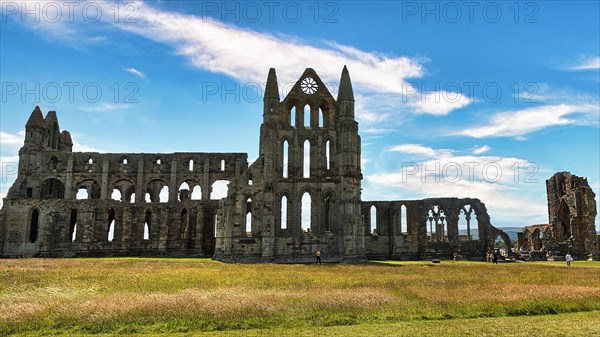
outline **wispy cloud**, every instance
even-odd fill
[[[419,113],[437,115],[446,115],[455,110],[466,106],[470,103],[468,98],[462,94],[445,91],[434,91],[430,92],[423,92],[412,95],[407,95],[406,102],[407,100],[408,105],[412,107],[415,113]]]
[[[486,153],[490,151],[491,147],[487,145],[482,145],[484,146],[474,148],[472,152],[473,154],[477,155]]]
[[[143,79],[145,79],[146,78],[145,74],[138,70],[134,68],[125,68],[124,70],[129,73],[139,77]]]
[[[118,28],[170,46],[180,55],[186,57],[193,66],[199,69],[226,74],[238,80],[262,83],[269,68],[273,67],[277,68],[279,81],[286,84],[295,81],[299,75],[298,70],[310,67],[314,68],[325,82],[338,82],[342,65],[347,65],[351,71],[352,80],[357,87],[367,91],[401,93],[407,78],[415,78],[423,75],[423,68],[418,59],[405,56],[390,56],[375,52],[365,52],[352,47],[329,41],[325,43],[326,47],[318,47],[302,42],[300,38],[287,36],[283,37],[254,31],[220,23],[207,18],[202,19],[191,15],[162,11],[146,3],[138,2],[139,10],[136,18],[139,22],[133,25],[110,22]]]
[[[496,113],[490,117],[487,123],[482,125],[466,128],[454,134],[477,138],[492,137],[517,137],[549,127],[574,124],[584,124],[597,123],[600,112],[598,104],[554,104],[513,111],[505,111]]]
[[[380,125],[398,115],[406,113],[445,115],[470,103],[461,93],[435,92],[422,93],[411,85],[407,80],[424,77],[425,73],[423,63],[428,60],[422,57],[384,54],[376,51],[365,51],[334,41],[317,41],[318,45],[308,43],[299,37],[270,34],[221,23],[206,17],[202,18],[187,14],[165,11],[148,2],[134,1],[129,3],[136,8],[135,23],[128,23],[126,17],[114,18],[114,9],[108,8],[115,5],[110,2],[95,2],[111,15],[102,16],[103,21],[94,24],[94,32],[105,27],[103,34],[108,34],[111,27],[140,36],[168,46],[177,54],[185,58],[195,68],[211,72],[225,74],[239,81],[263,83],[268,69],[276,67],[280,83],[294,83],[303,69],[311,66],[317,71],[325,83],[338,83],[342,66],[348,65],[356,93],[365,97],[384,95],[393,98],[388,101],[388,112],[365,111],[361,113],[362,121],[373,125],[373,130],[381,129]],[[68,22],[46,23],[41,28],[34,22],[26,23],[41,33],[50,28],[57,33],[52,37],[69,41],[83,40],[89,24],[81,18],[75,18],[73,23]],[[138,69],[131,67],[124,70],[143,79],[146,75]],[[435,99],[440,96],[456,97],[455,101]],[[123,11],[120,15],[129,14]]]
[[[87,18],[88,25],[79,25],[75,23],[85,21],[81,16],[85,11],[81,10],[83,4],[70,1],[40,0],[19,2],[10,0],[0,0],[0,10],[3,14],[3,23],[11,18],[15,18],[14,22],[22,23],[37,33],[43,39],[54,42],[62,42],[66,44],[71,48],[80,49],[86,45],[91,45],[104,42],[108,38],[104,35],[99,35],[91,29],[84,28],[98,28],[97,25],[89,25],[91,19]],[[22,12],[29,12],[32,16],[25,20],[21,18]],[[109,10],[111,4],[107,2],[105,10]],[[33,19],[33,12],[37,19]],[[90,12],[85,14],[91,15],[92,9]],[[110,12],[103,11],[105,14]]]
[[[567,67],[566,66],[566,70],[578,71],[585,70],[599,70],[600,68],[600,57],[596,56],[583,56],[574,64]]]
[[[119,104],[103,102],[99,102],[97,103],[91,104],[88,106],[82,106],[79,108],[83,111],[88,112],[107,112],[120,111],[132,108],[131,104],[125,104],[123,103]]]
[[[449,153],[449,150],[436,150],[430,147],[424,146],[420,144],[402,144],[400,145],[396,145],[389,148],[388,151],[394,152],[398,152],[406,154],[410,154],[428,157],[434,157],[445,154]]]
[[[104,150],[96,147],[83,144],[80,143],[74,140],[73,143],[73,151],[76,152],[92,152],[105,153],[108,152]]]

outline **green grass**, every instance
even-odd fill
[[[123,334],[173,335],[214,334],[219,336],[308,335],[346,336],[351,335],[418,335],[457,336],[466,335],[555,336],[600,336],[600,263],[578,261],[568,268],[559,262],[498,264],[444,261],[440,264],[425,262],[375,262],[355,265],[327,264],[320,266],[309,264],[258,264],[254,265],[224,264],[204,259],[139,258],[110,258],[106,259],[38,259],[0,260],[0,334],[42,335]]]

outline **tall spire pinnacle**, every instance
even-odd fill
[[[270,68],[268,75],[265,91],[264,99],[271,98],[275,98],[279,100],[279,94],[278,89],[277,78],[276,73],[274,68]]]
[[[354,102],[354,98],[352,86],[348,70],[346,66],[344,66],[341,76],[338,95],[337,101],[350,101]]]
[[[37,105],[32,112],[26,124],[26,127],[33,127],[44,128],[44,121],[43,116],[41,110]]]

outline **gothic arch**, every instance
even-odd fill
[[[79,190],[85,189],[87,192],[87,198],[90,199],[100,199],[101,193],[101,188],[99,182],[94,179],[85,178],[80,181],[76,184],[75,185],[75,189],[76,193]]]
[[[446,241],[449,239],[448,226],[448,219],[450,214],[446,205],[439,200],[434,200],[427,205],[429,205],[424,213],[424,220],[426,235],[429,241]]]
[[[134,194],[136,190],[136,188],[135,183],[131,180],[127,178],[118,178],[117,180],[112,183],[113,191],[116,189],[117,190],[121,193],[121,201],[124,202],[129,202],[131,198],[132,194]]]
[[[150,202],[169,202],[169,184],[164,180],[159,178],[155,178],[148,181],[146,185],[146,193],[149,194]],[[160,194],[163,194],[163,197],[161,198]]]
[[[65,194],[65,187],[63,183],[60,179],[54,178],[49,178],[42,181],[40,190],[41,192],[41,198],[54,198],[63,199]]]
[[[35,207],[30,210],[29,218],[28,216],[29,221],[28,232],[28,238],[30,243],[34,243],[38,241],[39,237],[40,227],[40,221],[41,213],[39,209],[40,208]]]
[[[330,190],[325,190],[322,195],[322,205],[323,209],[322,216],[322,221],[323,225],[322,228],[324,232],[332,232],[333,228],[332,223],[333,225],[334,221],[333,217],[335,216],[334,209],[335,211],[335,193]]]

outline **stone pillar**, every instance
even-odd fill
[[[138,161],[137,177],[136,188],[135,202],[143,202],[145,198],[145,192],[144,194],[145,189],[144,182],[144,161],[142,156]]]
[[[72,156],[70,156],[67,161],[66,177],[65,186],[65,199],[68,200],[72,198],[72,187],[73,181],[72,183],[73,176],[72,178],[73,168],[73,160]]]
[[[210,200],[210,195],[212,191],[212,187],[210,184],[210,160],[207,156],[207,158],[205,158],[203,174],[202,183],[202,200]]]
[[[194,245],[194,250],[200,252],[205,253],[203,252],[204,246],[203,248],[204,234],[204,226],[213,225],[213,224],[204,224],[205,215],[204,210],[204,205],[199,205],[197,208],[195,221],[194,228],[194,235],[193,239]],[[192,235],[192,233],[188,233],[188,235]],[[210,231],[205,231],[208,232]]]
[[[177,185],[177,166],[178,162],[175,159],[171,161],[171,165],[169,189],[169,200],[167,201],[172,202],[177,201],[178,186]]]
[[[171,215],[169,210],[163,207],[160,212],[160,217],[158,217],[159,222],[156,224],[159,226],[158,237],[158,250],[165,251],[167,247],[168,235],[168,229],[170,215]]]
[[[101,192],[100,199],[104,200],[109,199],[108,194],[108,177],[109,163],[108,159],[103,160],[102,169],[102,173]]]
[[[78,226],[77,231],[77,240],[82,243],[83,248],[87,250],[89,243],[93,241],[95,220],[95,214],[94,209],[82,208],[79,214]]]

